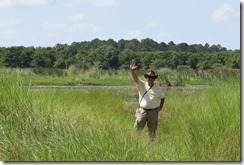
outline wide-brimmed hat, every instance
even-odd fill
[[[144,74],[144,77],[147,78],[148,76],[157,78],[159,76],[157,75],[156,75],[154,71],[150,70],[152,71],[147,72],[149,73]]]

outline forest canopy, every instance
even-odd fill
[[[172,40],[168,43],[163,42],[159,43],[149,38],[143,39],[140,41],[136,39],[126,40],[122,39],[117,42],[112,39],[102,40],[96,38],[91,41],[75,42],[69,45],[67,44],[57,44],[52,47],[26,47],[22,46],[0,47],[0,67],[7,67],[30,68],[67,68],[72,65],[84,69],[89,69],[94,66],[100,69],[128,69],[129,64],[131,59],[135,59],[139,62],[139,67],[144,69],[153,68],[168,68],[172,69],[183,68],[200,69],[205,70],[226,67],[224,68],[240,69],[240,50],[229,50],[219,45],[209,45],[207,42],[205,45],[197,44],[188,45],[187,43],[183,43],[175,44]]]

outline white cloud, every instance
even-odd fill
[[[74,25],[75,29],[76,29],[80,32],[94,32],[98,30],[99,29],[95,24],[85,23],[79,23]]]
[[[98,30],[99,29],[95,24],[83,23],[77,23],[66,25],[68,24],[60,23],[45,23],[44,25],[44,29],[53,31],[58,32],[64,32],[68,33],[79,32],[94,32]]]
[[[115,5],[115,0],[94,0],[94,4],[99,7],[110,7]]]
[[[160,42],[164,41],[168,41],[172,38],[172,34],[167,32],[160,32],[154,35],[153,36],[153,37],[155,40],[156,41],[160,43]]]
[[[48,4],[48,0],[14,0],[19,4],[25,6],[34,6],[47,5]]]
[[[73,3],[69,2],[65,2],[64,5],[65,7],[70,8],[75,8],[76,5]]]
[[[0,7],[1,8],[5,8],[9,7],[13,5],[13,2],[9,0],[1,0]]]
[[[8,29],[6,30],[0,30],[0,34],[3,35],[8,36],[17,34],[16,33],[16,31],[12,29]]]
[[[15,17],[11,17],[6,19],[0,20],[0,27],[7,26],[17,25],[22,23],[22,20],[18,18]]]
[[[228,22],[230,18],[230,14],[234,11],[233,10],[230,4],[226,3],[225,4],[220,7],[220,8],[215,10],[212,15],[212,21],[216,24],[218,24],[224,22]]]
[[[139,40],[143,38],[143,35],[141,31],[137,30],[138,31],[128,31],[125,37],[127,39],[131,39],[135,38]]]
[[[163,39],[169,37],[173,36],[169,33],[165,32],[160,32],[158,35],[159,38]]]
[[[158,25],[154,22],[149,22],[145,25],[149,28],[153,28],[157,26]]]
[[[83,13],[78,13],[74,15],[73,15],[71,19],[72,19],[73,22],[79,22],[83,20],[85,16],[85,14]]]
[[[73,1],[68,1],[64,3],[64,7],[65,6],[68,8],[74,8],[78,6],[76,5],[85,4],[91,4],[97,7],[112,7],[116,5],[116,0],[71,0]]]
[[[20,6],[38,6],[47,5],[49,1],[50,0],[1,0],[0,7],[1,8],[17,7]]]
[[[44,26],[45,29],[55,31],[59,31],[68,32],[69,30],[68,26],[66,24],[62,23],[45,23]]]

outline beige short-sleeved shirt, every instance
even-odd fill
[[[139,106],[146,109],[153,109],[159,106],[159,100],[165,97],[163,93],[161,88],[156,84],[154,84],[152,88],[146,93],[142,100],[141,99],[142,98],[143,94],[151,87],[147,84],[148,83],[139,79],[138,85],[139,97],[139,101],[140,105]],[[140,104],[140,99],[141,101],[141,103]]]

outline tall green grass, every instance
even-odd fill
[[[1,74],[0,81],[0,159],[4,161],[240,161],[240,85],[238,80],[227,81],[214,87],[209,89],[179,90],[170,89],[164,90],[166,97],[165,105],[162,112],[159,115],[159,126],[157,132],[157,139],[153,142],[148,142],[147,128],[144,129],[141,135],[138,135],[133,128],[134,120],[134,111],[137,106],[137,91],[135,88],[129,89],[101,89],[97,88],[91,89],[33,89],[23,84],[23,78],[18,74],[7,78]]]
[[[127,70],[100,70],[96,68],[93,68],[89,70],[79,69],[72,66],[67,69],[43,68],[0,68],[0,72],[6,76],[9,77],[18,75],[23,78],[23,84],[28,85],[31,81],[31,84],[36,85],[114,85],[130,85],[134,83],[129,69]],[[175,86],[181,86],[189,84],[194,85],[213,85],[217,82],[221,81],[240,77],[240,70],[234,69],[229,69],[217,70],[219,69],[205,71],[201,70],[182,69],[174,70],[169,69],[165,68],[160,69],[156,70],[158,77],[155,83],[166,86],[168,84]],[[136,70],[140,78],[144,79],[143,75],[149,71],[143,70]]]
[[[240,88],[238,80],[234,80],[224,84],[208,89],[202,89],[197,91],[193,90],[179,91],[172,95],[168,95],[165,112],[167,116],[162,116],[162,131],[169,135],[175,134],[174,138],[181,145],[182,149],[187,156],[186,160],[201,161],[236,161],[240,160],[240,125],[241,121],[240,116]]]
[[[72,67],[68,69],[61,69],[39,68],[0,68],[0,72],[6,77],[14,77],[18,76],[22,78],[23,84],[27,85],[31,82],[32,85],[125,85],[132,84],[133,82],[130,75],[130,71],[129,70],[123,71],[124,70],[119,71],[111,70],[104,71],[106,70],[85,70],[79,69],[76,70]]]

